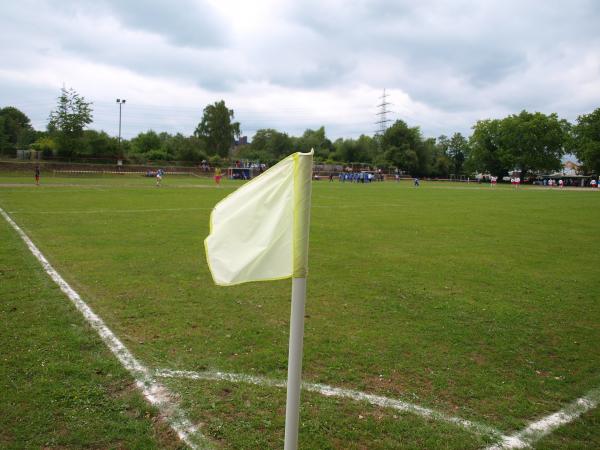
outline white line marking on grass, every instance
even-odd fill
[[[450,423],[477,434],[492,437],[500,441],[508,440],[508,437],[493,427],[457,417],[453,417],[437,411],[399,400],[349,389],[338,388],[322,384],[302,382],[302,386],[304,390],[321,394],[328,397],[346,398],[357,401],[363,401],[375,406],[394,409],[398,411],[411,413],[434,420]],[[195,380],[204,380],[227,381],[235,383],[240,382],[262,386],[286,388],[286,381],[270,379],[265,377],[214,371],[199,372],[163,369],[155,370],[155,376],[165,378],[179,378]]]
[[[198,427],[189,421],[167,388],[155,380],[150,370],[139,362],[133,355],[105,324],[101,318],[94,313],[91,309],[52,266],[31,240],[1,207],[0,213],[15,230],[41,264],[46,272],[68,297],[121,363],[133,376],[138,387],[150,403],[158,408],[161,414],[168,422],[172,429],[176,432],[180,439],[192,448],[210,448],[210,442],[199,432]]]
[[[559,411],[532,423],[522,430],[510,436],[505,437],[500,443],[489,447],[487,450],[492,450],[511,449],[528,447],[532,445],[543,437],[551,433],[556,429],[573,421],[585,413],[598,407],[600,403],[600,387],[592,390],[585,395],[569,404]]]

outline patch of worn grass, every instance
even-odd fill
[[[398,398],[511,431],[519,429],[532,419],[554,411],[600,383],[597,344],[600,340],[600,306],[594,294],[600,290],[600,266],[594,264],[600,247],[600,195],[596,192],[531,189],[426,183],[416,190],[404,182],[364,185],[314,182],[304,365],[304,379]],[[208,231],[208,217],[212,206],[238,184],[231,182],[224,189],[150,188],[144,185],[132,186],[117,178],[107,178],[107,189],[51,188],[3,188],[0,192],[0,206],[9,210],[61,272],[137,355],[150,366],[194,370],[212,369],[262,375],[280,379],[286,378],[290,283],[285,281],[220,288],[213,285],[204,259],[202,242]],[[421,426],[390,427],[361,429],[359,441],[416,442],[428,435]],[[334,426],[322,433],[322,446],[340,448],[340,439]],[[332,413],[331,424],[359,423],[355,416]],[[279,428],[265,431],[265,442],[276,443]],[[436,448],[462,448],[458,438]],[[271,405],[255,409],[257,415],[272,413]],[[227,436],[223,445],[238,445]],[[589,439],[596,439],[600,432],[594,429]]]

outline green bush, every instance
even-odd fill
[[[49,136],[38,138],[31,146],[34,150],[41,151],[44,158],[46,158],[54,156],[56,152],[57,146],[56,142]]]

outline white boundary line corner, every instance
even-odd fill
[[[582,397],[575,400],[557,412],[544,417],[530,424],[520,431],[512,435],[506,437],[500,442],[487,448],[489,450],[517,449],[531,446],[536,442],[545,436],[551,433],[558,428],[575,420],[585,413],[600,406],[600,388],[596,388],[589,391]]]
[[[43,267],[45,271],[67,296],[120,362],[134,377],[136,384],[150,404],[154,405],[183,442],[193,449],[213,448],[212,444],[187,417],[167,387],[156,381],[156,378],[179,378],[197,380],[227,381],[236,383],[240,382],[263,386],[286,388],[286,382],[263,377],[214,371],[199,372],[164,369],[153,371],[141,364],[125,346],[51,265],[42,253],[25,233],[1,207],[0,213],[18,234]],[[346,398],[358,401],[363,401],[375,406],[389,408],[453,424],[472,432],[497,439],[498,443],[488,446],[486,450],[516,449],[529,447],[558,428],[571,422],[600,405],[600,387],[593,389],[556,412],[531,423],[523,429],[511,435],[507,435],[495,428],[487,425],[452,416],[414,404],[382,396],[320,384],[303,382],[302,389],[329,397]]]
[[[197,426],[191,423],[179,406],[172,393],[163,385],[157,382],[149,369],[140,363],[108,327],[99,316],[95,314],[79,295],[62,277],[52,266],[23,230],[18,226],[4,210],[0,207],[0,213],[18,234],[25,243],[31,252],[41,264],[45,271],[67,296],[93,329],[97,332],[103,341],[120,362],[133,376],[137,385],[149,403],[156,407],[181,440],[193,449],[213,448],[208,440],[199,430]]]
[[[303,382],[302,389],[329,397],[346,398],[356,401],[363,401],[375,406],[393,409],[402,412],[410,413],[435,420],[456,425],[466,430],[480,435],[492,437],[501,442],[509,437],[493,427],[464,419],[447,415],[441,412],[399,400],[349,389],[339,388],[323,384]],[[245,383],[263,386],[282,388],[286,388],[286,381],[272,379],[264,377],[214,371],[196,372],[190,371],[163,369],[157,369],[154,374],[160,378],[175,378],[197,380],[227,381],[237,383]]]

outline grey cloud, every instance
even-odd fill
[[[110,16],[105,4],[99,2],[89,6],[89,9],[81,10],[85,2],[76,4],[65,2],[55,11],[40,9],[41,18],[25,16],[16,8],[3,8],[3,13],[10,18],[4,28],[4,33],[12,37],[11,41],[20,43],[18,48],[10,45],[3,45],[2,53],[14,68],[19,68],[36,63],[31,53],[44,58],[59,58],[68,53],[83,61],[88,60],[105,65],[123,68],[135,73],[156,77],[173,78],[197,85],[205,89],[228,91],[242,77],[232,70],[233,64],[228,56],[227,49],[199,48],[172,45],[159,33],[140,33],[127,29],[119,30],[118,26],[112,25],[108,34],[102,27],[106,27]],[[169,27],[177,30],[176,25]]]
[[[295,65],[294,70],[290,71],[288,67],[279,67],[275,70],[271,72],[269,79],[272,84],[283,86],[317,90],[334,86],[339,85],[347,81],[348,75],[352,69],[351,64],[343,61],[325,61],[318,64],[312,64],[304,66],[300,63]]]
[[[329,54],[333,59],[340,58],[351,52],[359,61],[366,55],[383,55],[388,62],[391,55],[399,63],[394,67],[382,67],[378,69],[400,72],[405,68],[411,72],[412,77],[434,81],[428,88],[400,74],[396,79],[406,84],[396,86],[439,107],[469,106],[469,102],[454,99],[452,93],[436,89],[435,74],[454,77],[469,85],[473,91],[484,89],[512,76],[526,71],[529,64],[543,55],[559,53],[559,46],[580,45],[582,40],[598,45],[599,6],[589,1],[577,1],[566,9],[544,2],[523,3],[515,1],[502,4],[434,1],[418,3],[397,1],[355,2],[332,8],[319,8],[316,1],[289,10],[288,19],[318,35],[333,48],[340,47],[345,51]],[[335,43],[347,40],[347,46]]]
[[[416,3],[408,0],[309,1],[282,3],[249,34],[237,25],[246,17],[221,18],[205,0],[185,0],[174,3],[157,0],[144,1],[90,0],[55,2],[24,0],[0,3],[0,55],[5,63],[3,69],[18,72],[35,67],[36,60],[49,61],[63,57],[127,70],[135,74],[178,84],[199,86],[206,91],[227,92],[232,96],[252,97],[253,92],[241,92],[240,86],[256,84],[306,90],[349,92],[357,85],[379,90],[384,87],[405,92],[423,111],[409,117],[427,133],[469,129],[475,119],[519,111],[523,108],[574,115],[586,113],[600,104],[598,56],[600,52],[600,1],[576,0],[570,3],[512,0],[490,2],[433,0]],[[305,129],[311,119],[285,116],[274,124],[283,130]],[[360,126],[345,124],[343,118],[333,116],[326,128],[349,133]],[[243,129],[270,123],[269,118],[256,122],[251,112],[242,119]],[[353,135],[373,131],[369,116],[363,128]],[[585,79],[579,73],[592,70]],[[8,93],[2,86],[0,96]]]
[[[165,77],[186,81],[207,90],[226,91],[232,89],[235,84],[241,80],[241,75],[232,71],[233,65],[229,59],[213,52],[202,52],[191,49],[180,49],[158,45],[145,47],[139,45],[122,45],[116,40],[109,40],[99,41],[94,36],[89,39],[66,39],[62,44],[63,50],[83,58],[93,54],[96,61],[113,66],[127,69],[135,73],[152,76]],[[222,74],[229,73],[228,77]]]
[[[160,0],[130,0],[124,1],[110,0],[89,1],[77,2],[78,10],[86,12],[90,8],[111,13],[125,26],[130,28],[161,35],[174,45],[196,48],[223,48],[227,43],[227,23],[225,19],[217,15],[206,1],[180,0],[176,2],[168,2]],[[85,9],[80,8],[82,4],[86,5]]]

